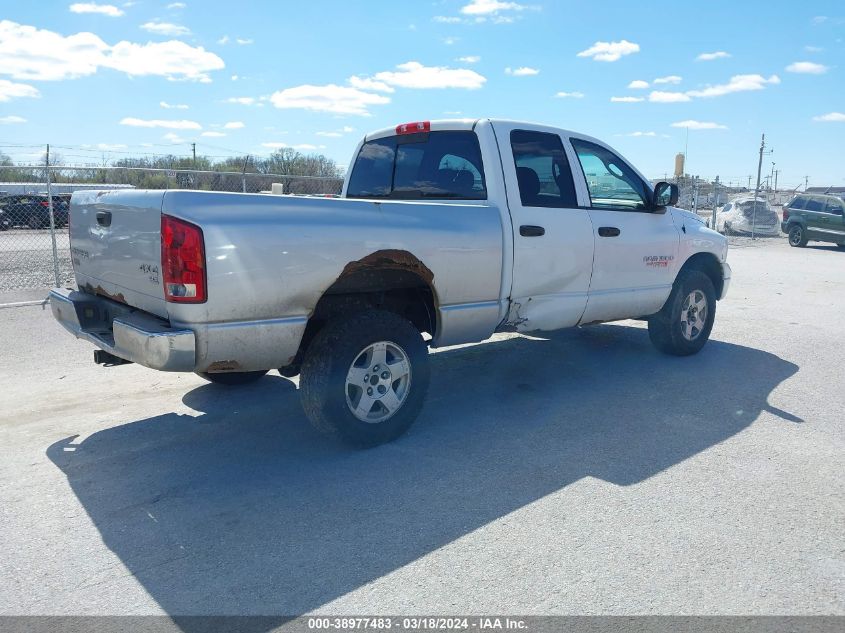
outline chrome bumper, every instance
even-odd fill
[[[165,320],[122,304],[87,293],[63,289],[53,289],[49,296],[53,316],[62,326],[78,338],[86,340],[98,347],[120,358],[157,370],[190,372],[194,370],[196,363],[196,346],[195,335],[192,330],[172,328]]]

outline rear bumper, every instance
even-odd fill
[[[193,371],[196,364],[196,340],[193,330],[173,328],[164,320],[92,294],[64,289],[53,289],[49,296],[53,316],[62,326],[78,338],[89,341],[99,348],[126,360],[154,369],[166,371]]]

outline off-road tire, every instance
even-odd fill
[[[788,235],[789,245],[793,247],[806,247],[808,240],[805,229],[799,224],[795,224],[790,229]]]
[[[307,417],[316,429],[349,445],[360,448],[372,447],[392,441],[404,434],[417,418],[423,406],[429,384],[430,372],[427,346],[420,333],[409,321],[392,312],[373,310],[339,317],[329,323],[317,334],[306,352],[300,375],[300,391],[302,405]],[[388,418],[378,422],[366,422],[354,416],[347,402],[347,375],[353,363],[368,346],[383,340],[399,346],[406,353],[410,369],[409,389],[400,407]]]
[[[700,270],[691,269],[680,272],[674,283],[672,292],[661,310],[648,318],[648,329],[650,340],[657,349],[666,354],[677,356],[687,356],[699,352],[709,338],[714,322],[716,307],[716,295],[712,280]],[[703,326],[694,340],[689,340],[684,336],[681,320],[681,312],[684,301],[694,290],[703,293],[707,307],[706,319]]]
[[[267,370],[259,370],[261,371],[215,373],[197,372],[200,377],[214,384],[229,386],[238,386],[248,384],[255,382],[267,374]]]

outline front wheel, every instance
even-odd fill
[[[371,447],[394,440],[407,431],[421,411],[428,387],[430,373],[427,346],[421,335],[409,321],[391,312],[375,310],[342,317],[329,323],[319,332],[310,345],[301,368],[300,381],[301,399],[306,415],[318,430],[356,447]]]
[[[229,386],[238,386],[252,383],[265,376],[268,370],[259,370],[261,371],[241,372],[215,373],[198,372],[198,375],[204,379],[214,384]]]
[[[714,323],[716,304],[715,290],[711,279],[700,270],[687,270],[681,272],[676,280],[670,295],[661,311],[648,318],[648,330],[650,339],[656,348],[664,353],[677,356],[695,355],[702,348],[709,338]]]
[[[794,225],[789,232],[789,244],[793,247],[805,247],[808,241],[806,233],[801,225]]]

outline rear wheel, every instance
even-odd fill
[[[36,215],[31,215],[27,220],[27,226],[32,229],[40,229],[42,225],[41,219]]]
[[[429,363],[427,346],[421,335],[409,321],[393,313],[379,310],[354,314],[332,321],[319,332],[310,345],[301,368],[300,381],[301,400],[306,414],[317,429],[348,444],[359,447],[371,447],[394,440],[407,431],[422,409],[429,382]]]
[[[695,354],[702,348],[709,338],[715,318],[716,296],[712,281],[706,274],[698,270],[687,270],[679,273],[669,297],[661,311],[648,318],[648,330],[650,339],[656,348],[666,354],[681,356]]]
[[[236,386],[253,383],[266,375],[267,370],[259,370],[261,371],[243,372],[215,373],[197,372],[199,376],[212,383],[227,386]]]
[[[789,231],[789,244],[793,247],[806,247],[808,240],[804,228],[800,225],[795,224]]]

